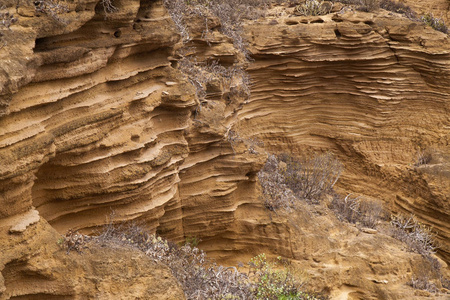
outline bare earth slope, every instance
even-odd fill
[[[403,251],[400,244],[389,237],[363,234],[339,223],[335,217],[300,215],[297,221],[266,211],[261,200],[256,175],[267,157],[263,150],[248,144],[252,137],[264,141],[266,151],[302,153],[331,150],[339,156],[346,169],[337,187],[343,193],[352,192],[383,200],[395,211],[412,212],[437,231],[442,245],[440,254],[448,263],[450,254],[450,164],[450,48],[448,36],[408,20],[383,12],[377,14],[353,12],[306,18],[293,16],[291,11],[250,22],[245,28],[254,61],[249,64],[252,95],[229,100],[224,96],[223,87],[209,89],[206,103],[199,104],[194,88],[176,66],[181,42],[175,26],[160,1],[121,0],[117,13],[106,13],[96,1],[83,0],[69,6],[69,12],[55,16],[36,12],[32,2],[15,7],[11,1],[5,5],[20,21],[2,32],[0,51],[0,230],[0,298],[52,295],[108,297],[114,284],[103,278],[105,294],[92,292],[82,278],[90,275],[105,278],[95,267],[82,269],[73,254],[67,257],[57,245],[58,234],[73,229],[88,232],[108,222],[108,216],[114,211],[116,221],[137,220],[146,224],[149,229],[175,241],[194,236],[202,240],[201,247],[220,260],[233,263],[265,251],[296,259],[304,268],[311,268],[312,283],[336,296],[350,294],[367,299],[406,297],[411,290],[405,284],[414,264],[421,257]],[[207,43],[198,31],[191,43],[200,59],[211,57],[231,62],[238,57],[229,39],[215,29],[214,39]],[[414,168],[418,151],[433,149],[432,161]],[[70,287],[61,266],[75,269],[76,286]],[[170,299],[179,299],[178,286],[166,275]],[[20,282],[54,282],[41,291]],[[232,142],[228,134],[231,127],[243,137]],[[85,257],[87,266],[98,261],[97,253]],[[53,265],[44,265],[38,260],[51,257]],[[136,277],[154,276],[145,273],[125,279],[133,283]],[[136,296],[149,296],[136,287]],[[158,286],[152,286],[153,293],[159,294]],[[44,275],[59,270],[54,277]]]

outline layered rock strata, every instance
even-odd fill
[[[394,211],[413,214],[436,230],[441,246],[440,252],[448,261],[450,250],[448,242],[450,235],[449,145],[450,129],[450,90],[448,84],[450,80],[450,45],[449,36],[404,18],[396,18],[393,23],[391,13],[381,11],[376,14],[347,12],[317,17],[304,17],[288,16],[284,18],[270,19],[250,25],[246,29],[254,59],[248,70],[252,80],[252,96],[239,113],[239,131],[248,136],[262,139],[268,151],[297,153],[303,155],[316,151],[331,151],[340,155],[346,170],[338,183],[340,191],[351,192],[381,199]],[[428,151],[433,158],[425,164],[417,164],[419,156]]]
[[[406,252],[391,249],[392,240],[384,236],[381,248],[373,247],[373,239],[350,229],[345,233],[333,232],[333,225],[316,228],[316,233],[299,228],[327,220],[300,216],[305,222],[294,222],[267,211],[259,197],[256,174],[264,163],[265,155],[255,138],[263,142],[267,151],[301,154],[317,151],[334,151],[347,168],[337,187],[344,193],[352,192],[384,200],[395,211],[411,212],[436,229],[442,242],[441,254],[448,260],[449,214],[448,166],[450,76],[448,36],[398,16],[350,12],[319,17],[296,17],[289,11],[248,24],[245,29],[253,59],[248,68],[252,93],[249,99],[239,93],[230,99],[223,86],[209,86],[205,100],[200,103],[188,78],[177,69],[177,49],[182,46],[175,26],[160,1],[120,1],[116,11],[105,10],[100,3],[87,0],[68,5],[68,13],[36,12],[34,4],[26,2],[15,11],[11,2],[7,8],[19,16],[19,23],[2,32],[0,83],[0,222],[2,246],[0,292],[4,298],[37,295],[81,296],[85,294],[75,287],[86,285],[80,278],[92,273],[92,269],[77,272],[79,281],[73,288],[67,287],[68,278],[43,276],[60,266],[61,261],[78,270],[74,259],[56,255],[58,234],[71,229],[92,232],[110,221],[134,220],[145,224],[148,229],[179,242],[192,235],[202,240],[201,247],[220,260],[231,263],[266,251],[302,261],[317,271],[311,273],[317,285],[343,293],[373,297],[406,282],[406,278],[395,279],[399,273],[410,275],[414,260],[403,259],[396,270],[376,266],[395,262],[392,256],[367,261],[367,254],[388,251],[407,256]],[[220,33],[216,22],[207,42],[199,30],[187,46],[196,46],[194,53],[201,61],[213,57],[229,64],[240,58],[230,39]],[[418,150],[435,148],[430,163],[414,167]],[[42,291],[15,285],[37,277],[48,289]],[[36,271],[42,257],[54,257],[54,266],[42,266]],[[349,237],[348,247],[339,255],[343,236]],[[350,265],[359,265],[363,276],[355,276]],[[379,288],[384,279],[394,283],[388,288]],[[386,295],[388,299],[403,295],[403,291]],[[358,249],[356,258],[350,258],[351,249]],[[168,281],[176,296],[178,288]],[[237,83],[232,88],[240,90],[243,83]],[[204,20],[188,25],[194,28]],[[86,258],[88,265],[97,258]],[[350,274],[341,280],[342,271]]]

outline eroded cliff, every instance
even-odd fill
[[[55,295],[103,297],[112,291],[96,294],[80,278],[94,272],[90,269],[75,272],[78,282],[70,287],[61,266],[68,265],[77,270],[80,258],[58,252],[57,235],[71,229],[89,233],[107,222],[112,211],[116,222],[135,220],[147,225],[148,229],[179,243],[192,235],[202,240],[201,248],[219,260],[233,264],[262,252],[277,254],[293,259],[306,269],[311,269],[312,283],[339,296],[352,294],[356,297],[392,298],[409,296],[408,287],[401,287],[421,256],[401,251],[401,244],[388,237],[362,233],[340,223],[326,211],[321,214],[308,208],[293,217],[273,213],[264,208],[255,175],[264,164],[266,152],[289,152],[300,154],[322,151],[333,151],[345,165],[345,171],[338,183],[337,190],[383,200],[394,211],[411,212],[436,229],[441,245],[440,254],[448,263],[450,250],[449,163],[450,112],[450,48],[448,36],[416,22],[381,10],[374,13],[336,11],[321,17],[296,17],[291,7],[275,7],[264,17],[246,24],[245,32],[252,61],[246,64],[251,80],[249,99],[244,82],[212,82],[206,91],[206,98],[200,100],[192,83],[178,68],[183,55],[206,61],[212,57],[229,66],[235,61],[243,62],[242,55],[214,18],[206,19],[212,32],[207,37],[202,30],[204,19],[192,17],[192,39],[184,46],[177,28],[160,1],[127,0],[116,3],[117,11],[107,11],[100,2],[87,0],[67,4],[67,11],[52,16],[52,11],[37,12],[33,2],[6,3],[6,8],[19,17],[18,23],[2,31],[0,116],[0,189],[1,201],[0,220],[2,251],[2,297]],[[49,286],[42,291],[15,284],[38,279],[47,282],[54,281],[60,288]],[[418,152],[433,149],[432,160],[425,165],[415,166]],[[39,264],[39,257],[54,257],[50,265]],[[174,294],[167,297],[177,299],[177,286],[166,278]],[[52,277],[41,275],[52,272],[59,274]],[[99,258],[84,257],[88,263]]]

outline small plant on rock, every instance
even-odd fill
[[[280,162],[275,155],[269,155],[269,156],[265,165],[258,174],[259,181],[261,185],[264,198],[264,203],[266,208],[272,211],[280,209],[289,210],[295,206],[296,198],[293,192],[287,185],[283,174],[286,167],[285,163],[280,164]]]
[[[379,201],[371,200],[366,200],[360,197],[351,197],[351,194],[349,194],[343,198],[339,195],[335,195],[332,200],[331,207],[335,212],[340,220],[345,220],[351,223],[358,223],[362,226],[370,228],[375,228],[379,221],[383,218],[384,212],[382,205]]]
[[[379,0],[359,0],[359,2],[357,6],[358,11],[371,12],[379,8],[380,8],[380,4]]]
[[[314,16],[325,15],[331,12],[332,6],[333,5],[329,2],[325,2],[320,0],[307,0],[304,4],[298,5],[296,8],[296,12],[301,15],[308,16]]]
[[[294,193],[298,197],[313,203],[318,203],[322,195],[331,192],[334,186],[339,178],[343,168],[342,164],[330,153],[317,155],[312,158],[304,159],[298,159],[288,155],[281,155],[279,159],[287,165],[283,173],[285,183]]]
[[[36,0],[34,2],[36,9],[37,12],[43,13],[51,17],[55,20],[61,23],[67,23],[65,20],[61,19],[60,15],[69,11],[69,8],[64,4],[63,4],[57,0]]]
[[[393,0],[381,0],[380,3],[380,7],[383,9],[397,13],[401,14],[412,20],[416,19],[416,13],[408,6],[402,2],[397,1]]]
[[[433,17],[435,16],[431,13],[429,13],[427,14],[422,16],[420,19],[423,23],[430,26],[434,29],[436,30],[444,33],[448,33],[449,32],[448,28],[445,23],[445,21],[441,18]]]
[[[313,300],[317,298],[302,291],[304,283],[300,281],[296,275],[295,277],[295,270],[289,266],[285,266],[281,268],[277,262],[269,262],[267,259],[265,254],[263,253],[251,259],[249,263],[249,273],[254,282],[256,299],[273,300],[283,299],[300,300],[306,300],[308,299]]]
[[[408,218],[402,215],[401,215],[391,217],[392,235],[399,240],[404,242],[408,245],[409,250],[426,256],[430,255],[434,253],[437,247],[433,236],[432,229],[421,223],[415,219],[414,215],[410,215]]]

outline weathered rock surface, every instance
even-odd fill
[[[73,251],[67,254],[61,245],[57,245],[61,237],[46,221],[41,220],[20,234],[9,235],[7,239],[2,239],[1,254],[0,299],[43,299],[47,298],[72,299],[166,299],[174,300],[184,299],[184,294],[180,286],[167,267],[159,265],[139,251],[128,248],[107,246],[103,247],[99,244],[90,244],[80,253]],[[1,220],[0,227],[2,237],[7,234],[8,220]]]
[[[171,291],[166,299],[179,299],[179,289],[169,275],[165,283],[144,291],[141,284],[167,271],[148,262],[151,273],[135,273],[141,259],[124,254],[128,272],[117,261],[121,254],[93,250],[87,257],[65,256],[57,246],[58,235],[50,226],[62,233],[69,229],[91,231],[108,221],[108,216],[114,211],[116,221],[140,220],[154,231],[176,242],[193,235],[202,240],[201,247],[221,261],[233,263],[265,251],[292,258],[308,270],[313,282],[337,297],[353,293],[354,297],[394,299],[414,293],[405,284],[418,257],[399,249],[400,244],[385,236],[357,232],[343,225],[338,231],[336,218],[300,216],[296,222],[268,212],[260,201],[256,175],[266,156],[259,150],[248,150],[251,138],[261,139],[268,151],[302,153],[331,150],[338,155],[347,168],[337,187],[343,192],[352,192],[384,200],[395,211],[412,212],[438,232],[442,245],[440,255],[450,262],[450,183],[449,139],[450,135],[450,49],[448,36],[408,20],[384,13],[349,13],[306,18],[292,16],[290,12],[249,23],[245,28],[254,61],[247,67],[252,79],[250,99],[238,98],[228,101],[217,91],[210,91],[206,102],[200,105],[193,87],[182,73],[175,68],[180,38],[172,21],[159,1],[122,0],[116,13],[106,13],[96,1],[82,0],[56,19],[46,14],[35,15],[33,4],[25,1],[17,10],[19,22],[3,32],[4,45],[0,50],[0,241],[1,297],[54,295],[77,298],[90,296],[102,298],[115,293],[113,279],[136,287],[130,298]],[[230,63],[237,55],[229,40],[216,30],[211,48],[201,37],[201,31],[191,42],[200,58],[214,57]],[[429,164],[413,167],[420,149],[434,149],[433,158]],[[117,275],[103,272],[98,256],[106,256],[116,267]],[[231,127],[243,137],[235,144],[226,137]],[[6,9],[14,11],[12,2]],[[39,282],[36,288],[28,282]]]
[[[340,154],[347,170],[337,185],[344,191],[373,196],[386,202],[395,211],[413,213],[436,230],[442,245],[440,252],[448,261],[450,257],[450,221],[450,149],[450,86],[450,43],[447,35],[406,19],[392,19],[388,12],[378,14],[349,12],[318,17],[292,17],[278,18],[276,26],[270,19],[247,26],[247,34],[251,42],[250,48],[256,61],[248,68],[252,79],[252,96],[239,113],[239,131],[247,136],[261,138],[269,151],[287,151],[295,153],[307,153],[313,150],[332,151]],[[427,149],[431,151],[433,159],[425,165],[415,167],[418,153]]]

